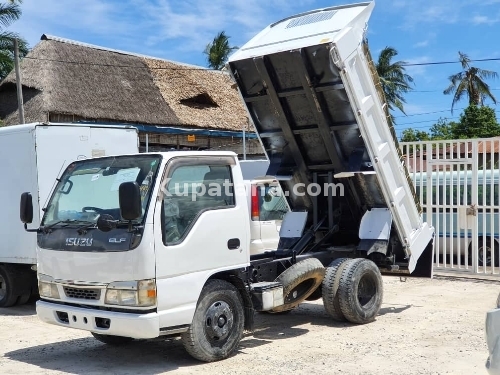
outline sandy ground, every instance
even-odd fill
[[[484,366],[487,356],[484,332],[485,312],[494,307],[500,288],[500,282],[457,279],[438,277],[432,280],[412,279],[402,282],[397,278],[385,277],[384,303],[376,321],[367,325],[357,326],[332,322],[325,313],[321,301],[306,303],[286,316],[258,314],[256,318],[256,332],[244,338],[236,355],[224,361],[208,364],[200,363],[187,356],[179,340],[160,340],[136,342],[126,347],[112,348],[98,342],[88,333],[44,324],[37,319],[34,304],[8,309],[0,309],[0,374],[168,374],[284,374],[288,373],[307,374],[448,374],[486,375]]]

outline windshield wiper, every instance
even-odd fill
[[[140,222],[135,221],[119,220],[114,219],[111,215],[103,214],[98,218],[97,223],[97,228],[102,231],[107,232],[115,228],[127,226],[129,232],[137,231],[142,227]]]
[[[49,225],[46,225],[40,228],[40,229],[46,233],[50,232],[53,229],[57,226],[61,224],[65,224],[61,227],[67,227],[73,224],[84,223],[84,224],[89,226],[90,222],[84,220],[72,219],[67,219],[65,220],[58,221]],[[94,224],[96,223],[91,223]]]
[[[97,226],[96,222],[85,221],[79,221],[84,223],[83,224],[77,228],[77,233],[81,235],[86,233],[87,231],[87,229],[93,229],[97,228]]]

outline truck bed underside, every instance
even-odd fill
[[[279,250],[295,250],[298,254],[339,246],[354,246],[357,250],[387,255],[378,265],[405,263],[414,271],[416,262],[431,241],[432,232],[419,216],[420,207],[406,169],[403,165],[393,128],[389,119],[384,96],[363,35],[373,4],[361,3],[352,5],[327,8],[294,16],[271,25],[244,46],[229,60],[228,67],[235,80],[270,162],[268,174],[278,178],[293,210],[307,212],[306,230],[294,239],[282,239]],[[363,229],[363,222],[377,223],[378,218],[386,217],[384,211],[390,213],[386,222],[389,229],[383,239],[367,225]],[[379,246],[378,240],[385,240],[385,246]]]
[[[337,224],[339,230],[332,243],[341,245],[346,242],[346,235],[357,236],[360,220],[365,211],[373,207],[387,207],[375,174],[355,117],[337,67],[329,62],[330,46],[326,44],[235,62],[233,68],[243,92],[243,96],[270,160],[269,175],[278,176],[294,210],[306,210],[313,212],[311,224],[316,224],[324,217],[328,218],[319,229],[328,230]],[[328,194],[321,193],[315,197],[294,195],[293,185],[298,183],[317,183],[323,191],[325,184],[334,184]],[[334,178],[341,172],[356,172],[352,178]],[[240,70],[246,74],[239,75]]]

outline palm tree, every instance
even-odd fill
[[[203,53],[207,55],[208,66],[213,69],[219,70],[223,68],[228,58],[230,53],[234,50],[239,48],[235,46],[231,47],[229,45],[229,36],[225,35],[225,31],[220,31],[216,36],[211,43],[208,44],[205,49]]]
[[[462,99],[465,94],[469,100],[469,105],[473,104],[478,105],[482,105],[487,96],[496,104],[496,100],[491,92],[489,87],[484,80],[487,79],[497,78],[498,74],[494,71],[486,70],[470,66],[471,59],[465,54],[459,51],[459,58],[463,71],[450,76],[449,79],[451,83],[448,88],[442,92],[447,95],[453,93],[454,94],[451,111],[453,114],[453,108],[456,103]]]
[[[16,33],[5,31],[4,28],[8,27],[11,23],[19,19],[21,15],[21,10],[16,3],[21,3],[23,0],[10,0],[5,4],[0,4],[0,81],[14,68],[14,46],[13,39],[17,37],[19,44],[19,56],[24,57],[28,52],[28,43]]]
[[[413,78],[409,75],[405,73],[405,66],[406,62],[402,61],[392,62],[392,59],[398,55],[397,50],[392,47],[386,46],[381,52],[375,65],[387,103],[390,110],[393,111],[397,108],[403,113],[405,114],[403,103],[405,103],[404,94],[412,90],[411,83],[413,83]],[[392,114],[390,115],[394,123],[394,118]]]

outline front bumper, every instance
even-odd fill
[[[494,375],[500,375],[500,309],[495,309],[488,312],[486,316],[486,339],[488,347],[489,352],[489,356],[486,363],[486,368],[489,374]]]
[[[158,337],[160,333],[159,324],[159,317],[156,312],[143,314],[139,314],[116,312],[104,311],[88,308],[82,308],[47,302],[39,300],[36,304],[36,309],[38,317],[43,321],[47,323],[65,327],[83,330],[101,334],[128,337],[139,339],[146,339]]]

